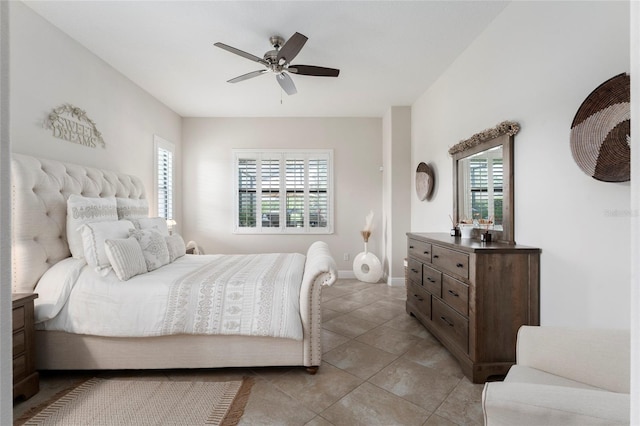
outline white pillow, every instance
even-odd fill
[[[149,211],[148,201],[145,199],[134,199],[116,197],[118,219],[144,218],[148,217],[148,209]]]
[[[96,198],[90,197],[83,197],[72,193],[67,200],[67,239],[70,251],[74,258],[82,259],[84,256],[84,247],[80,227],[84,224],[90,222],[113,221],[118,219],[116,205],[116,201],[115,197]]]
[[[137,229],[141,230],[145,230],[149,229],[154,230],[165,236],[169,235],[166,219],[160,217],[156,217],[152,218],[145,217],[143,218],[139,218],[131,219]]]
[[[136,238],[142,250],[148,271],[152,271],[169,263],[170,259],[168,248],[164,236],[154,230],[149,229],[145,230],[131,230],[130,235]]]
[[[110,262],[105,251],[105,241],[108,239],[120,239],[128,237],[130,230],[134,229],[133,224],[129,221],[125,220],[117,221],[85,223],[81,228],[84,250],[84,256],[88,265],[94,268],[98,273],[110,267]]]
[[[174,261],[178,258],[184,256],[186,253],[186,249],[184,241],[182,237],[179,234],[175,233],[171,235],[164,237],[167,244],[168,249],[170,257],[170,262]]]
[[[35,309],[34,313],[35,322],[38,323],[55,318],[67,301],[70,294],[82,270],[86,264],[85,260],[68,257],[58,262],[46,271],[40,279],[33,291],[39,295],[34,301]]]
[[[121,281],[125,281],[136,275],[146,273],[147,269],[142,250],[137,240],[133,236],[126,239],[105,240],[105,252],[116,275]]]

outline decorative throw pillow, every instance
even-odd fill
[[[137,199],[121,198],[116,198],[118,219],[144,218],[148,217],[148,212],[149,208],[147,199]]]
[[[136,275],[147,273],[147,268],[141,247],[136,238],[132,237],[124,239],[105,240],[105,252],[116,275],[121,281],[125,281]]]
[[[75,194],[71,194],[67,201],[67,239],[70,251],[73,257],[81,259],[84,257],[84,252],[83,241],[80,228],[83,224],[91,222],[110,221],[114,221],[118,219],[117,214],[116,201],[115,197],[96,198],[92,197],[85,197]]]
[[[119,221],[111,221],[87,223],[81,226],[81,231],[84,249],[84,256],[87,264],[99,272],[110,267],[110,262],[105,251],[105,240],[110,239],[128,238],[129,232],[133,229],[133,225],[130,221],[124,220]]]
[[[149,229],[154,230],[165,236],[169,235],[166,219],[160,217],[156,217],[152,218],[145,217],[143,218],[139,218],[131,219],[137,229],[141,230],[145,230]]]
[[[175,233],[171,235],[164,237],[167,244],[168,249],[170,257],[170,262],[176,261],[176,259],[185,255],[186,251],[185,243],[182,237],[179,234]]]
[[[146,230],[131,230],[130,235],[136,238],[142,250],[146,265],[148,271],[152,271],[170,262],[170,258],[168,248],[164,236],[154,230],[148,229]]]

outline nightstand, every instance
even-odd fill
[[[12,319],[13,341],[13,398],[21,397],[27,399],[36,394],[39,390],[39,375],[35,368],[35,340],[34,317],[34,299],[39,296],[34,293],[12,293]]]

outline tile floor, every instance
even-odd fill
[[[236,380],[244,376],[253,376],[256,382],[239,425],[481,425],[483,421],[480,401],[483,385],[472,384],[462,373],[455,359],[415,319],[405,313],[405,287],[389,287],[384,284],[370,284],[352,280],[339,280],[331,287],[323,289],[323,362],[316,376],[307,374],[304,368],[240,368],[228,369],[106,372],[42,372],[40,392],[29,400],[14,404],[14,417],[50,398],[54,394],[81,379],[91,377],[133,377],[144,379],[168,378],[174,380]]]

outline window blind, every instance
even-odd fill
[[[331,164],[332,152],[328,150],[306,151],[283,151],[267,150],[261,151],[235,150],[236,189],[236,219],[235,228],[236,232],[295,233],[327,233],[332,231],[331,190]]]

